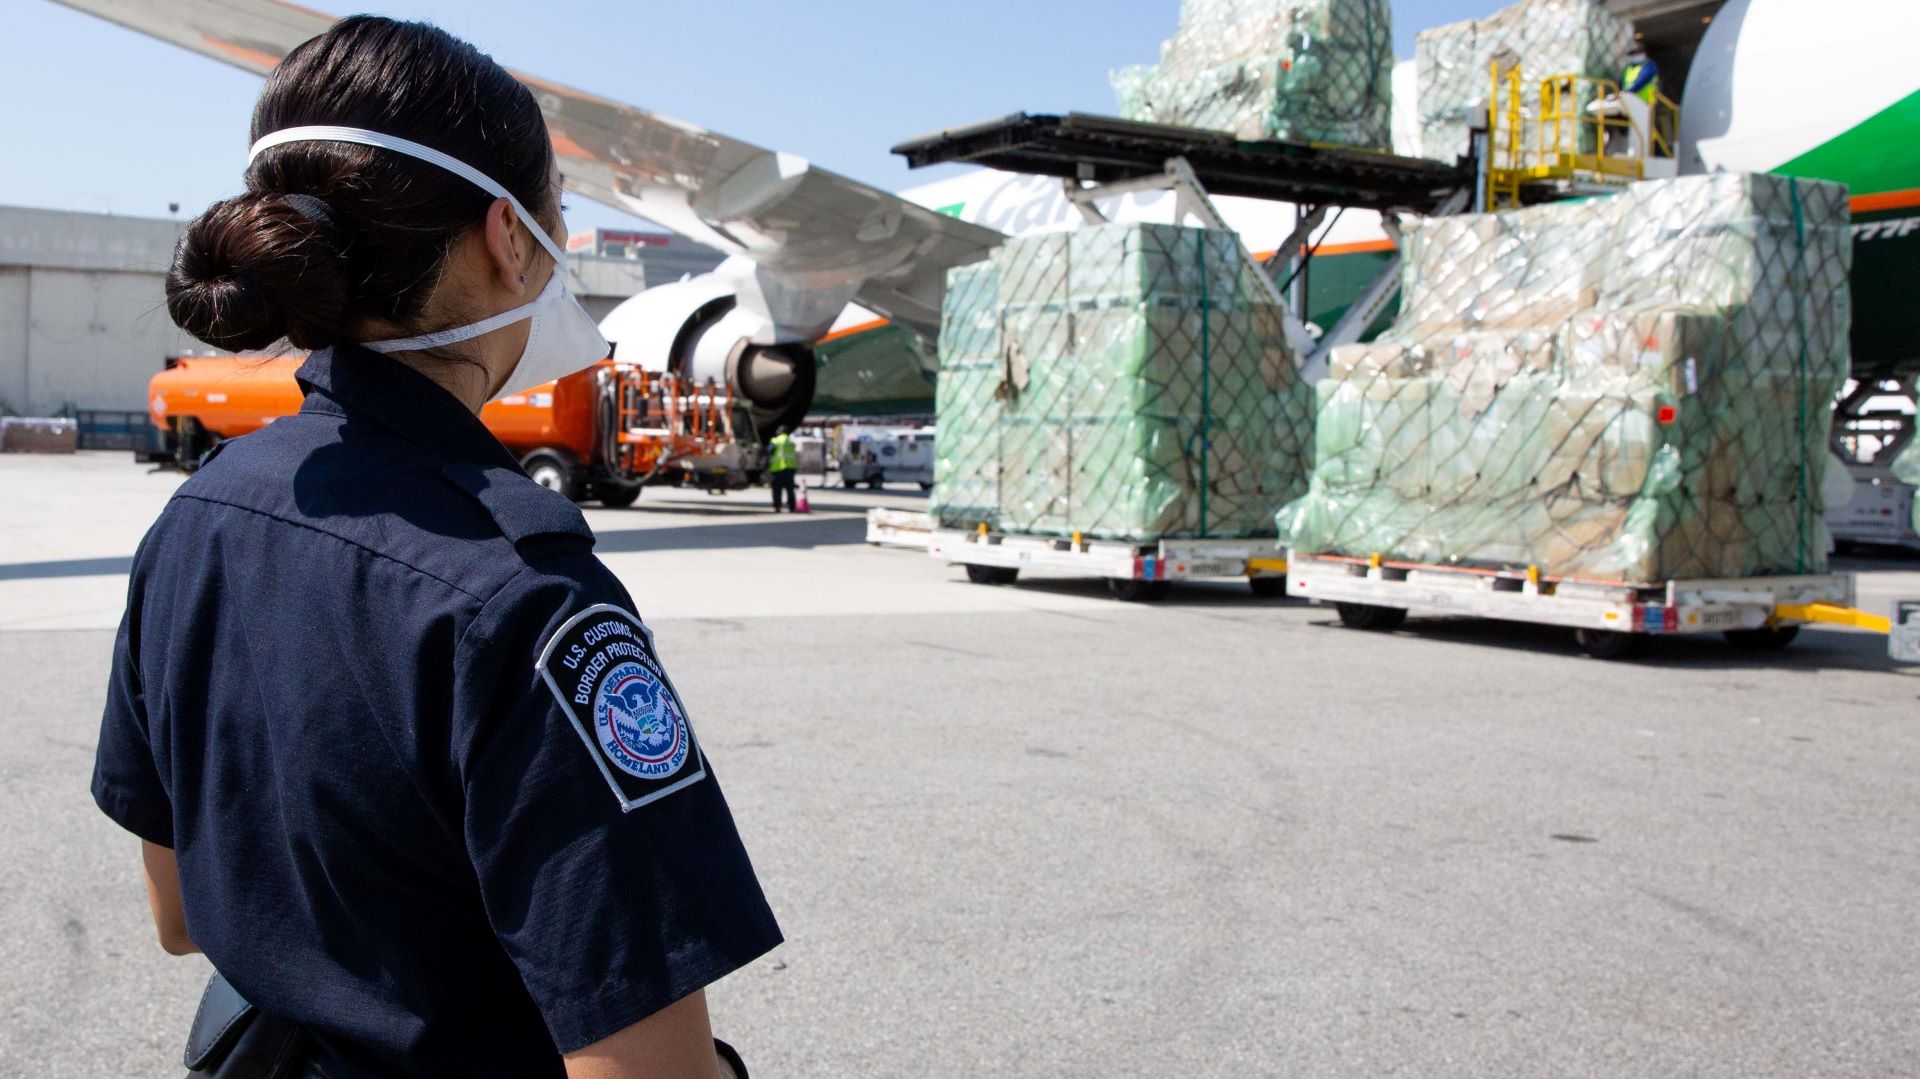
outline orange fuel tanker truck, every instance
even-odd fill
[[[648,484],[690,485],[713,490],[737,489],[758,481],[762,465],[760,441],[747,408],[737,407],[727,389],[710,381],[698,385],[609,359],[576,373],[487,404],[480,417],[536,481],[579,501],[593,499],[615,507],[628,506]],[[171,358],[149,384],[149,414],[180,467],[192,470],[215,442],[245,435],[298,410],[303,396],[293,376],[304,356],[258,358]]]

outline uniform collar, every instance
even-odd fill
[[[336,411],[344,415],[369,418],[391,431],[451,461],[466,461],[482,466],[505,465],[518,471],[518,463],[486,426],[449,391],[403,363],[350,342],[314,351],[297,371],[295,377],[308,397],[303,411]],[[317,394],[339,407],[334,410],[314,401]]]

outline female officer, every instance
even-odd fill
[[[260,1014],[304,1030],[305,1074],[461,1076],[715,1076],[717,1069],[702,989],[781,941],[703,748],[625,589],[592,554],[593,536],[570,501],[531,482],[475,415],[487,399],[596,362],[608,347],[565,288],[558,178],[543,117],[528,90],[476,49],[428,25],[356,16],[294,50],[269,78],[255,111],[245,193],[211,207],[187,228],[167,282],[169,311],[182,328],[215,347],[259,350],[282,338],[313,353],[300,370],[303,410],[224,447],[177,492],[140,547],[117,643],[92,790],[103,811],[140,837],[156,921],[169,951],[200,950]]]

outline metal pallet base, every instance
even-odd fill
[[[1048,569],[1120,580],[1167,581],[1184,579],[1283,576],[1286,568],[1271,538],[1221,540],[1183,539],[1146,543],[1008,533],[934,529],[927,549],[931,555],[951,563],[1015,569]]]
[[[1288,559],[1286,594],[1318,601],[1398,608],[1420,615],[1479,617],[1587,629],[1656,634],[1704,633],[1821,621],[1870,626],[1837,613],[1853,611],[1854,579],[1850,574],[1834,574],[1677,581],[1652,586],[1544,579],[1536,572],[1502,573],[1433,566],[1403,566],[1368,560],[1293,552]]]

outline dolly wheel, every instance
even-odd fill
[[[1576,640],[1581,649],[1593,658],[1608,660],[1637,658],[1646,655],[1650,649],[1651,639],[1648,634],[1598,629],[1578,629],[1576,633]]]
[[[1109,593],[1112,597],[1125,602],[1152,602],[1162,599],[1170,592],[1171,582],[1163,580],[1150,581],[1127,578],[1106,578],[1106,585]]]
[[[1800,628],[1797,624],[1768,627],[1725,631],[1724,635],[1729,644],[1742,651],[1757,652],[1771,652],[1784,650],[1796,639]]]
[[[1277,598],[1285,595],[1285,578],[1276,576],[1249,577],[1249,586],[1254,596],[1261,598]]]
[[[970,581],[977,584],[990,585],[1009,585],[1015,583],[1019,572],[1018,568],[969,564],[965,568]]]
[[[1389,631],[1400,627],[1406,620],[1408,613],[1407,609],[1349,602],[1337,602],[1335,606],[1339,617],[1343,624],[1350,628],[1381,631]]]

